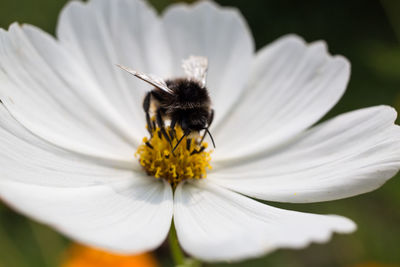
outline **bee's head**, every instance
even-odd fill
[[[190,112],[186,112],[185,116],[182,119],[182,121],[181,126],[184,131],[193,131],[198,132],[201,130],[205,129],[207,126],[208,116],[209,116],[207,111],[202,109],[196,109],[196,111]]]

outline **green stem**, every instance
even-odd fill
[[[174,225],[174,223],[172,222],[170,230],[168,239],[171,253],[175,266],[182,265],[185,263],[185,258],[184,254],[179,245],[176,232]]]
[[[173,221],[172,220],[171,228],[169,233],[169,237],[168,237],[171,254],[175,265],[175,267],[200,267],[202,266],[202,262],[196,259],[192,258],[186,258],[178,242],[176,231]]]

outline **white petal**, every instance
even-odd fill
[[[185,251],[193,256],[206,261],[233,260],[238,260],[250,257],[256,257],[279,248],[302,248],[313,242],[325,242],[329,240],[333,232],[348,233],[355,230],[355,224],[349,219],[334,215],[320,215],[284,210],[265,205],[246,197],[204,181],[180,184],[175,191],[174,208],[174,221],[180,243]]]
[[[246,92],[242,97],[231,115],[218,128],[213,131],[218,147],[213,158],[227,160],[268,150],[281,144],[312,125],[324,116],[336,103],[344,92],[350,75],[350,64],[345,58],[338,56],[331,57],[328,53],[324,42],[316,42],[308,45],[299,37],[290,35],[280,39],[258,52],[252,70]]]
[[[63,150],[44,141],[29,132],[8,114],[4,107],[0,104],[0,163],[2,167],[0,173],[0,198],[19,211],[41,222],[48,224],[74,239],[89,245],[108,249],[118,252],[136,253],[155,248],[161,244],[168,232],[172,216],[172,191],[170,186],[144,174],[133,170],[112,168],[117,162],[95,161],[93,157],[88,158]],[[160,219],[153,219],[158,215]]]
[[[18,123],[5,109],[3,105],[0,105],[0,166],[3,166],[1,170],[0,180],[10,180],[25,183],[47,186],[66,187],[89,186],[97,185],[105,183],[117,182],[129,180],[135,172],[141,172],[141,168],[137,164],[133,165],[129,165],[124,162],[104,160],[100,158],[86,157],[63,150],[42,140],[34,135]],[[121,169],[116,168],[118,165]]]
[[[379,187],[390,178],[396,174],[400,167],[400,127],[394,124],[396,113],[395,109],[385,106],[378,106],[359,110],[341,115],[305,132],[296,140],[270,153],[255,155],[240,162],[231,162],[224,168],[218,169],[207,177],[219,184],[236,191],[257,198],[274,201],[293,202],[312,202],[338,199],[356,195],[371,191]]]
[[[144,114],[142,107],[142,102],[146,91],[153,87],[117,68],[115,64],[120,64],[145,73],[153,73],[160,76],[164,76],[169,68],[169,55],[161,29],[160,20],[157,16],[156,12],[143,1],[137,0],[94,0],[87,3],[77,2],[71,2],[62,11],[57,29],[57,34],[63,47],[70,52],[75,59],[86,69],[89,74],[97,83],[101,91],[124,119],[129,122],[134,134],[140,138],[146,134]]]
[[[223,118],[239,97],[248,78],[249,69],[253,59],[254,46],[251,34],[241,14],[236,9],[228,8],[223,8],[210,1],[202,1],[193,5],[176,4],[167,9],[163,16],[164,29],[169,42],[169,46],[172,52],[172,75],[183,77],[185,76],[184,71],[181,66],[182,60],[192,56],[202,56],[208,58],[209,67],[207,77],[207,84],[216,112],[215,120],[213,124],[217,125]]]
[[[25,26],[21,28],[14,23],[8,32],[0,30],[0,95],[2,102],[16,119],[35,134],[61,147],[84,154],[117,160],[129,160],[135,148],[135,141],[125,121],[121,120],[107,100],[99,91],[94,80],[87,76],[85,71],[51,36],[32,26]]]
[[[172,199],[172,191],[170,185],[143,175],[145,177],[133,177],[128,181],[111,184],[98,185],[89,187],[53,187],[41,186],[3,180],[0,180],[0,194],[3,200],[19,211],[43,223],[48,224],[70,237],[87,245],[101,248],[121,253],[139,253],[156,248],[163,242],[169,230],[172,217],[173,204]]]

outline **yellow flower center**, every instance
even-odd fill
[[[158,127],[152,130],[150,139],[144,137],[142,143],[134,155],[139,158],[140,165],[144,168],[148,175],[167,180],[174,187],[181,181],[188,179],[202,179],[206,177],[206,170],[211,169],[211,165],[209,164],[211,151],[204,151],[208,147],[207,143],[201,141],[200,137],[192,138],[184,137],[173,152],[173,149],[184,134],[182,129],[177,125],[174,133],[170,127],[166,127],[166,132],[170,140],[169,142]]]

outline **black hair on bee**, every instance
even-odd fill
[[[161,133],[172,146],[171,138],[174,138],[174,129],[177,123],[182,129],[184,134],[178,141],[172,151],[173,153],[185,136],[189,139],[192,134],[198,135],[200,131],[205,130],[200,143],[204,140],[207,133],[210,137],[215,148],[215,143],[209,129],[214,117],[214,111],[211,107],[211,100],[207,89],[205,85],[208,63],[206,58],[192,56],[183,61],[182,66],[187,76],[186,78],[173,79],[164,81],[163,79],[135,71],[119,65],[118,66],[139,78],[156,87],[145,95],[143,106],[146,116],[147,126],[151,135],[155,126],[152,122],[150,114],[153,114],[157,125],[160,129]],[[171,133],[168,134],[165,127],[165,120],[170,120],[170,125]],[[205,149],[201,148],[198,152],[199,153]],[[192,154],[197,152],[193,150]]]

